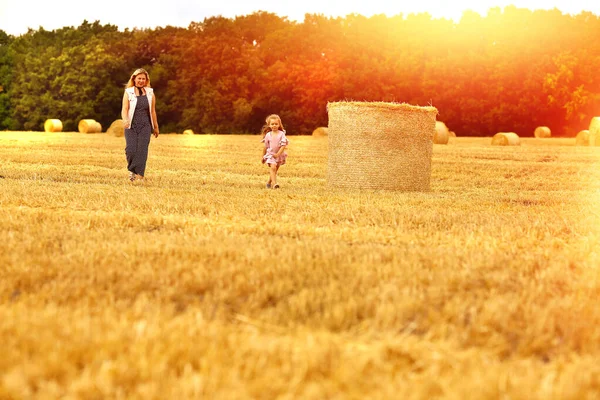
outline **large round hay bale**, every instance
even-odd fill
[[[576,146],[589,146],[589,139],[590,135],[589,130],[581,130],[576,136]]]
[[[187,129],[183,131],[183,134],[186,135],[194,135],[194,131],[191,129]]]
[[[101,126],[98,122],[93,119],[83,119],[79,121],[78,125],[78,129],[80,133],[97,133],[101,132]]]
[[[536,128],[534,132],[534,136],[537,138],[550,138],[551,136],[551,131],[549,127],[544,126],[540,126]]]
[[[449,131],[449,136],[452,137],[457,137],[455,132],[453,131]]]
[[[58,119],[47,119],[44,124],[44,131],[47,132],[61,132],[63,128],[62,122]]]
[[[124,135],[124,128],[123,121],[122,119],[118,119],[114,121],[113,122],[107,130],[106,133],[111,136],[119,137],[123,137]]]
[[[326,127],[318,127],[312,132],[312,136],[320,136],[320,137],[329,135],[328,134],[328,128]]]
[[[589,146],[600,146],[600,117],[593,117],[590,124],[589,129]]]
[[[407,191],[426,191],[430,190],[431,161],[437,109],[433,107],[420,107],[407,104],[376,102],[334,102],[327,105],[329,119],[328,130],[329,155],[328,160],[327,182],[329,186],[341,188],[398,190]]]
[[[450,132],[448,128],[443,121],[436,121],[435,129],[435,133],[433,139],[433,143],[436,144],[447,144],[449,140],[450,134]]]
[[[516,146],[520,145],[520,138],[516,133],[512,132],[499,132],[493,136],[492,141],[492,145],[509,146]]]

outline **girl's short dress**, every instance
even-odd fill
[[[280,130],[275,135],[273,132],[269,132],[266,134],[264,139],[265,147],[267,150],[263,158],[267,164],[285,165],[287,157],[287,153],[284,151],[279,157],[275,157],[275,155],[279,150],[283,146],[289,145],[289,141],[285,135],[285,131]]]

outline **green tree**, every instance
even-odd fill
[[[11,44],[14,38],[0,29],[0,130],[12,129],[13,127],[10,99],[9,93],[12,86],[13,74],[14,65],[13,64]]]

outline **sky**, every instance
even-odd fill
[[[394,15],[427,12],[435,18],[447,18],[459,21],[463,11],[472,10],[484,16],[491,7],[504,7],[512,4],[520,8],[539,9],[558,9],[564,13],[577,14],[586,10],[600,16],[600,1],[594,0],[462,0],[447,1],[435,0],[227,0],[146,0],[142,1],[116,0],[0,0],[0,29],[11,35],[18,36],[27,32],[28,28],[52,30],[68,26],[79,26],[85,20],[92,22],[98,20],[102,24],[110,24],[118,26],[120,30],[138,28],[151,28],[169,26],[188,27],[191,22],[202,22],[205,18],[219,15],[230,18],[241,15],[247,15],[257,11],[268,11],[289,19],[302,22],[306,13],[337,17],[354,13],[369,16],[379,14]]]

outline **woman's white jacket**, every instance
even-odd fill
[[[131,128],[133,121],[134,115],[137,102],[137,97],[134,91],[134,86],[124,89],[128,96],[129,104],[128,119],[130,123],[129,125]],[[150,87],[144,87],[149,104],[149,110],[151,122],[154,129],[155,125],[155,121],[153,119],[153,104],[154,100],[153,89]]]

